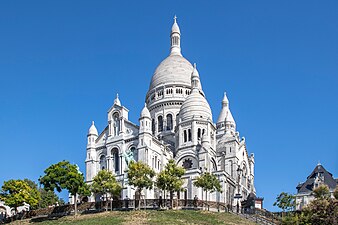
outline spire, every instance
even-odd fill
[[[173,55],[181,55],[180,40],[180,29],[177,23],[177,18],[175,14],[174,18],[174,22],[172,26],[170,38],[171,38],[171,50],[170,54]]]
[[[218,129],[225,129],[226,131],[233,130],[231,131],[236,131],[236,124],[229,107],[229,101],[227,97],[226,92],[224,92],[224,96],[222,102],[222,108],[217,121],[217,125]]]
[[[197,89],[205,98],[204,92],[203,92],[201,84],[200,79],[199,73],[196,66],[196,63],[194,63],[194,66],[193,71],[191,77],[191,86],[192,90]]]
[[[226,95],[226,92],[224,92],[224,96],[222,102],[222,108],[217,121],[217,125],[219,123],[224,123],[222,124],[224,125],[227,114],[228,108],[228,103],[229,103],[228,99]],[[223,127],[225,126],[223,126],[221,126]]]
[[[114,101],[114,105],[115,104],[119,106],[121,106],[121,101],[120,103],[118,92]]]
[[[224,96],[222,102],[222,107],[229,107],[229,101],[227,97],[226,92],[224,92]]]

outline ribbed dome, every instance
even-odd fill
[[[149,90],[151,90],[156,87],[160,85],[167,84],[178,84],[187,86],[191,86],[191,72],[193,71],[193,67],[189,61],[182,56],[180,55],[170,55],[159,64],[154,73],[150,84]]]
[[[181,107],[179,115],[183,122],[184,121],[193,118],[193,117],[198,118],[208,119],[212,120],[212,115],[210,107],[207,101],[203,95],[199,92],[197,88],[194,88],[191,93],[183,103]]]

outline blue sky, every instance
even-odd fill
[[[107,125],[106,114],[118,92],[123,105],[130,109],[130,119],[137,124],[152,74],[157,66],[169,54],[169,37],[173,15],[177,15],[182,35],[182,53],[189,61],[197,63],[204,91],[213,111],[214,121],[220,111],[223,92],[227,91],[231,109],[241,136],[245,136],[249,153],[254,152],[256,161],[255,180],[257,195],[264,197],[264,205],[267,209],[276,210],[272,205],[277,194],[283,191],[295,193],[298,182],[304,181],[319,161],[338,178],[338,26],[337,1],[147,1],[28,1],[2,0],[0,4],[0,137],[1,146],[0,184],[9,179],[27,178],[37,180],[49,165],[65,159],[78,164],[84,172],[86,136],[91,121],[95,120],[99,133]]]

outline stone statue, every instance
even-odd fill
[[[131,150],[127,150],[127,151],[123,153],[123,157],[124,157],[127,164],[128,165],[129,165],[131,161],[135,161],[133,156],[133,152]]]

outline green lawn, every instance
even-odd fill
[[[29,223],[29,221],[21,221],[13,224],[32,224],[47,225],[51,224],[74,225],[108,225],[112,224],[116,225],[121,224],[147,224],[151,225],[164,224],[182,224],[186,225],[191,224],[218,224],[241,225],[251,225],[256,224],[249,221],[242,219],[238,216],[222,212],[221,213],[213,212],[201,211],[179,210],[157,211],[141,211],[119,212],[107,212],[88,215],[82,215],[77,217],[71,216],[64,217],[57,220],[52,220],[36,223]]]

